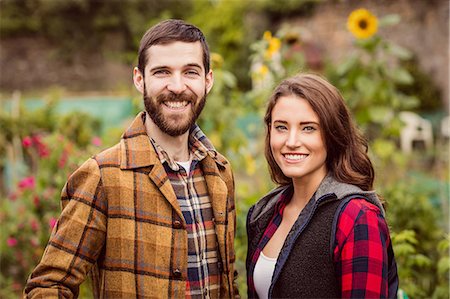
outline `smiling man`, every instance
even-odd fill
[[[95,298],[229,298],[238,296],[235,280],[234,259],[235,209],[233,176],[229,162],[217,152],[204,134],[195,123],[205,105],[206,97],[213,85],[213,75],[209,62],[209,49],[202,32],[196,27],[179,20],[166,20],[150,28],[141,39],[137,65],[133,72],[134,86],[143,94],[145,110],[139,114],[123,135],[120,143],[86,161],[68,180],[62,192],[63,211],[53,231],[41,261],[29,277],[24,293],[26,298],[69,298],[78,296],[79,286],[89,274],[92,278]]]

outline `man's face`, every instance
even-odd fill
[[[145,79],[143,79],[139,71],[135,69],[134,77],[135,85],[144,95],[144,101],[145,107],[150,117],[161,131],[171,136],[178,136],[184,134],[194,124],[201,112],[205,104],[207,94],[211,89],[213,82],[213,78],[211,70],[206,76],[203,64],[203,54],[200,42],[191,43],[179,42],[175,42],[165,45],[155,45],[150,47],[147,51],[147,64],[145,68]]]

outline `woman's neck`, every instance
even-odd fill
[[[312,197],[317,190],[320,184],[326,175],[326,171],[324,174],[318,175],[313,178],[309,178],[305,177],[296,179],[293,179],[293,186],[294,190],[292,198],[290,204],[300,209],[303,209]]]

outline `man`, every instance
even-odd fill
[[[31,275],[25,288],[25,295],[30,298],[77,297],[80,285],[88,273],[92,276],[95,298],[178,298],[185,297],[208,298],[224,298],[238,296],[235,283],[234,258],[235,210],[233,177],[229,162],[217,152],[195,122],[205,105],[206,97],[213,85],[213,75],[209,65],[209,49],[202,32],[194,26],[179,20],[166,20],[149,29],[141,40],[138,60],[138,67],[134,69],[133,78],[137,90],[143,94],[146,111],[140,113],[123,135],[120,143],[89,159],[70,177],[62,192],[63,211],[53,231],[41,261]]]

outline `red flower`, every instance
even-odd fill
[[[53,217],[51,217],[49,221],[49,225],[51,229],[53,229],[57,222],[57,219]]]
[[[36,219],[32,219],[30,222],[31,229],[36,232],[39,230],[39,223]]]
[[[36,208],[37,207],[38,207],[40,203],[40,200],[38,196],[36,194],[33,198],[33,202]]]
[[[100,147],[102,145],[102,141],[100,137],[96,136],[94,137],[93,137],[91,141],[94,146]]]
[[[14,247],[16,246],[18,242],[16,238],[12,237],[9,237],[7,240],[7,245],[10,247]]]
[[[24,148],[28,148],[32,146],[33,145],[33,141],[31,137],[29,136],[27,136],[23,138],[22,143],[22,144]]]
[[[26,177],[19,182],[18,185],[19,189],[24,190],[29,189],[31,190],[35,188],[35,178],[32,176],[28,176],[30,177]]]

